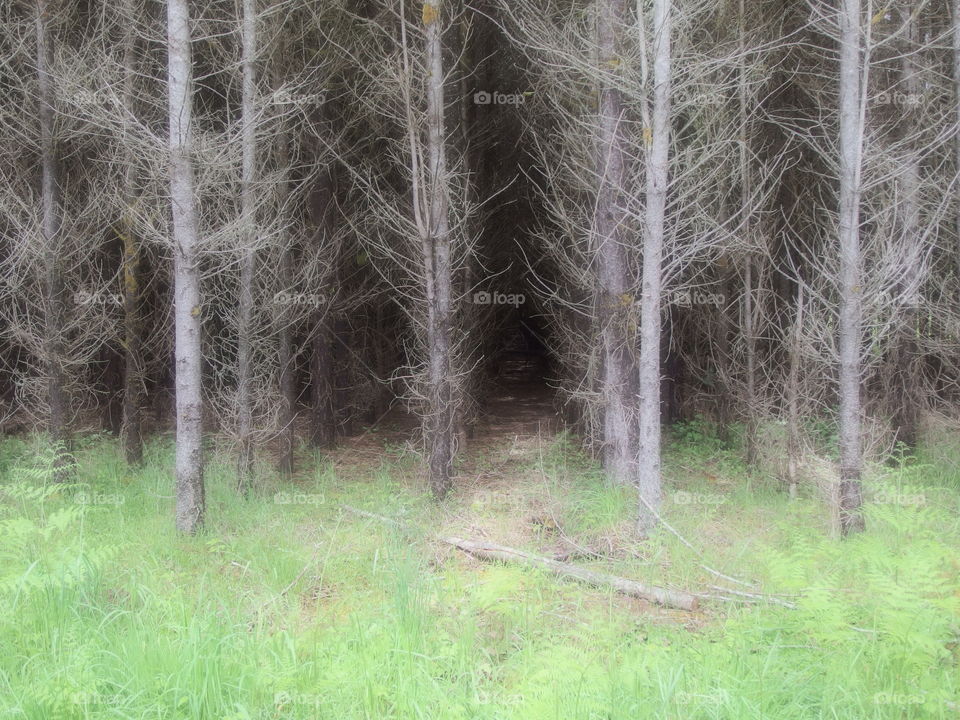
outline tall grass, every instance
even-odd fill
[[[815,500],[791,501],[779,494],[721,486],[690,472],[692,449],[675,446],[687,471],[668,466],[667,514],[699,552],[693,552],[668,532],[598,565],[612,572],[695,589],[717,581],[702,570],[701,562],[759,582],[761,591],[787,596],[794,605],[709,603],[696,615],[664,611],[516,566],[484,565],[437,547],[421,530],[398,528],[340,512],[342,503],[368,507],[422,527],[458,520],[458,506],[432,507],[389,455],[369,479],[344,483],[324,457],[292,485],[262,471],[256,494],[246,500],[234,493],[230,459],[215,455],[208,472],[210,529],[194,538],[177,537],[172,528],[171,447],[152,442],[142,470],[128,472],[112,442],[100,437],[77,450],[77,482],[69,487],[51,484],[41,445],[17,440],[0,445],[0,718],[146,718],[224,720],[346,718],[538,719],[945,718],[957,717],[960,574],[956,486],[938,490],[937,503],[871,503],[866,534],[841,544],[826,536]],[[631,517],[630,492],[604,486],[595,467],[562,437],[532,462],[561,507],[566,532],[587,537],[600,534]],[[918,462],[877,478],[871,491],[914,489],[927,481]],[[674,503],[669,495],[682,489],[696,496],[714,493],[727,499],[712,503]]]

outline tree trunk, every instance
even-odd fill
[[[753,268],[753,259],[749,254],[745,260],[744,275],[744,313],[743,330],[745,342],[746,380],[746,410],[747,416],[745,432],[745,461],[748,466],[754,466],[757,461],[757,434],[758,428],[756,388],[756,336],[754,319]]]
[[[257,167],[256,79],[257,33],[256,0],[243,0],[242,35],[242,135],[241,204],[242,226],[242,249],[238,315],[238,362],[239,450],[237,462],[238,489],[245,494],[249,489],[253,458],[252,435],[253,430],[252,387],[253,363],[252,353],[253,317],[253,288],[256,263],[255,245],[257,241],[256,194],[255,186]]]
[[[311,441],[314,447],[325,448],[333,444],[335,437],[335,417],[333,403],[333,356],[327,310],[319,309],[315,314],[310,368],[311,372],[312,416]]]
[[[859,235],[863,125],[861,100],[862,66],[860,55],[861,9],[859,0],[841,0],[840,26],[841,30],[839,94],[840,126],[840,165],[839,216],[840,270],[839,354],[840,476],[839,498],[840,532],[844,535],[863,530],[861,475],[862,466],[860,385],[861,381],[860,353],[862,349],[861,256]]]
[[[799,381],[803,316],[803,296],[802,285],[798,285],[797,291],[795,317],[789,342],[788,373],[786,392],[787,396],[787,478],[789,495],[794,499],[798,494],[798,474],[800,451]]]
[[[906,147],[906,156],[899,165],[898,194],[900,198],[901,232],[903,255],[907,260],[905,273],[900,287],[904,300],[902,320],[898,325],[892,364],[895,380],[892,395],[894,402],[893,424],[897,440],[911,450],[917,447],[921,414],[920,400],[921,394],[919,349],[916,337],[919,317],[921,275],[925,270],[921,252],[921,228],[920,205],[921,173],[917,147]],[[900,8],[900,15],[905,27],[901,60],[901,83],[910,97],[918,95],[921,90],[912,54],[916,49],[917,28],[908,8]],[[912,105],[901,110],[898,134],[907,144],[917,129],[916,112]]]
[[[423,238],[424,257],[427,280],[429,378],[429,397],[426,436],[429,459],[429,480],[432,492],[437,499],[443,498],[451,488],[453,427],[454,418],[451,373],[451,260],[449,218],[449,199],[446,157],[444,78],[440,6],[424,2],[422,17],[425,28],[425,53],[428,76],[426,80],[427,146],[426,186],[428,207],[426,234]]]
[[[594,219],[595,246],[598,260],[598,303],[603,351],[602,367],[603,425],[603,464],[608,478],[616,484],[630,484],[636,476],[637,435],[636,422],[637,370],[635,354],[635,306],[630,290],[632,285],[624,241],[626,228],[625,187],[625,124],[622,93],[612,82],[600,87],[598,140],[595,172],[599,182]],[[599,66],[602,72],[614,72],[618,59],[618,31],[624,16],[624,0],[604,0],[600,5],[597,25]]]
[[[751,238],[753,213],[752,200],[753,185],[748,144],[750,140],[749,128],[751,115],[749,106],[748,77],[748,55],[746,51],[746,10],[744,0],[739,0],[740,26],[738,41],[742,64],[738,78],[739,154],[741,193],[741,204],[744,210],[743,233],[749,245]],[[743,327],[746,361],[746,396],[745,461],[748,466],[755,466],[757,459],[757,433],[758,425],[756,395],[756,333],[754,325],[753,260],[748,251],[744,269],[744,310]]]
[[[960,0],[953,0],[952,9],[954,64],[954,92],[957,128],[960,128]],[[954,259],[958,284],[960,286],[960,204],[957,204],[955,223],[957,236],[954,251]],[[954,133],[955,157],[955,170],[960,176],[960,130]]]
[[[36,34],[37,38],[37,61],[41,155],[41,174],[42,234],[44,249],[44,361],[47,380],[50,440],[57,453],[55,464],[55,479],[62,482],[68,479],[68,463],[66,455],[70,448],[69,418],[64,351],[64,282],[61,270],[62,230],[61,181],[55,134],[55,81],[51,70],[54,57],[54,47],[48,24],[51,11],[49,0],[37,0]]]
[[[192,146],[193,142],[192,117],[193,83],[188,0],[167,0],[170,179],[173,224],[176,414],[176,527],[180,532],[193,533],[202,526],[205,506],[202,443],[201,307],[199,255],[199,231],[196,204]]]
[[[130,151],[133,141],[130,119],[134,117],[135,108],[134,101],[136,74],[136,33],[134,4],[132,0],[124,0],[123,11],[125,26],[123,60],[123,103],[125,116],[124,137],[127,154],[127,167],[124,180],[124,200],[125,216],[121,219],[120,234],[122,253],[124,332],[125,341],[122,440],[126,462],[131,465],[140,465],[143,460],[143,445],[140,403],[143,380],[143,368],[139,314],[139,249],[134,233],[132,214],[136,200],[136,188],[137,174],[135,161]]]
[[[641,346],[639,367],[640,423],[638,483],[640,498],[638,530],[645,534],[655,525],[661,502],[661,486],[660,363],[662,262],[665,226],[665,211],[668,181],[671,103],[671,22],[672,0],[653,0],[653,33],[654,75],[652,126],[647,144],[645,221],[643,243],[643,265],[641,311]]]
[[[280,373],[281,417],[280,453],[278,469],[281,473],[288,476],[292,474],[294,469],[295,428],[297,396],[296,379],[296,357],[294,351],[294,331],[291,308],[285,304],[276,309],[279,317],[278,345]],[[294,261],[292,248],[285,245],[281,250],[279,269],[279,286],[283,292],[289,292],[293,283]],[[285,172],[289,162],[290,149],[288,133],[285,128],[279,133],[277,140],[277,154],[279,167]],[[289,179],[286,175],[280,180],[278,204],[281,208],[285,208],[289,195]],[[278,72],[274,78],[275,89],[282,87],[282,77]],[[285,235],[284,243],[288,242],[289,233]]]

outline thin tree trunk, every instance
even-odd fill
[[[311,443],[318,448],[328,448],[335,440],[335,417],[333,405],[333,355],[327,313],[326,309],[318,309],[315,314],[314,328],[312,340],[310,371],[311,369],[312,418]]]
[[[448,180],[446,162],[444,79],[440,6],[424,2],[422,17],[425,28],[427,78],[426,82],[427,146],[427,233],[423,240],[427,281],[429,377],[429,403],[426,441],[429,455],[429,479],[433,495],[440,500],[451,488],[453,427],[454,418],[451,373],[451,271]]]
[[[954,135],[955,157],[956,171],[960,176],[960,0],[953,0],[952,9],[954,61],[954,90],[957,130]],[[955,221],[957,238],[954,250],[954,258],[958,282],[960,282],[960,203],[956,209],[956,216]]]
[[[256,79],[257,33],[256,0],[243,0],[242,35],[242,169],[241,186],[242,250],[238,316],[238,361],[239,451],[237,465],[239,491],[246,493],[249,489],[253,458],[252,435],[253,430],[252,389],[253,362],[252,353],[253,315],[253,287],[256,263],[255,245],[257,241],[256,196],[255,182],[257,169]]]
[[[136,51],[135,11],[132,0],[124,0],[123,11],[125,26],[123,60],[123,95],[122,100],[125,114],[124,141],[128,150],[126,171],[124,181],[124,201],[125,215],[121,220],[120,236],[122,243],[123,301],[125,346],[122,439],[126,462],[131,465],[140,465],[143,459],[143,445],[140,406],[143,368],[138,304],[139,300],[139,249],[134,233],[132,214],[136,200],[137,174],[135,160],[129,150],[133,141],[130,121],[134,116],[135,108],[134,99],[136,75],[135,59]]]
[[[294,330],[289,306],[285,304],[278,309],[280,325],[278,335],[280,374],[281,414],[281,447],[278,468],[281,473],[288,476],[292,474],[294,468],[295,429],[297,393],[296,388],[296,358],[294,352]],[[279,285],[283,292],[289,292],[293,281],[294,263],[292,248],[284,246],[281,250],[279,273]],[[289,138],[285,127],[279,134],[277,140],[277,154],[279,167],[285,170],[289,163]],[[284,209],[289,196],[289,179],[285,175],[278,186],[278,205]],[[275,89],[282,87],[282,77],[278,71],[274,78]]]
[[[839,89],[840,129],[840,167],[839,216],[840,270],[839,354],[840,476],[839,498],[840,532],[844,535],[863,530],[861,474],[862,469],[860,384],[861,380],[860,354],[862,349],[861,256],[859,235],[863,125],[861,102],[862,70],[860,41],[861,21],[860,0],[841,0],[841,28]]]
[[[600,88],[598,141],[595,172],[599,182],[594,219],[595,244],[599,267],[597,304],[600,312],[603,353],[603,463],[608,478],[616,484],[630,484],[636,476],[637,433],[636,423],[637,367],[634,352],[634,303],[630,293],[631,283],[624,238],[626,220],[625,193],[625,139],[624,105],[621,91],[611,83]],[[617,36],[625,11],[623,0],[604,0],[600,5],[597,25],[599,67],[610,73],[619,61]]]
[[[794,499],[798,494],[798,474],[800,450],[799,384],[799,376],[801,356],[801,337],[803,318],[803,293],[802,286],[798,285],[796,301],[796,312],[789,342],[788,373],[786,393],[787,393],[787,477],[789,494]]]
[[[333,292],[327,292],[323,307],[318,307],[313,314],[310,366],[311,392],[311,427],[310,440],[313,447],[326,448],[333,444],[336,437],[336,416],[334,386],[335,359],[333,344]],[[311,204],[311,216],[317,229],[316,236],[318,251],[331,255],[331,262],[336,263],[337,273],[330,284],[334,289],[339,285],[340,247],[328,247],[332,238],[332,205],[336,182],[333,167],[329,165],[320,175]]]
[[[193,82],[188,0],[167,0],[170,179],[173,226],[176,395],[176,527],[180,532],[193,533],[202,526],[205,506],[202,443],[201,311],[199,255],[199,231],[196,205],[193,154],[192,106]]]
[[[745,461],[748,466],[754,466],[757,461],[757,433],[758,429],[756,387],[756,334],[754,321],[753,258],[748,254],[745,260],[744,275],[744,323],[743,330],[745,342],[746,382],[746,406],[747,418],[745,434]]]
[[[55,133],[55,81],[51,70],[54,57],[54,46],[49,27],[51,8],[49,0],[37,0],[36,34],[41,154],[41,178],[42,230],[45,270],[44,293],[45,312],[43,349],[47,383],[49,414],[49,431],[51,442],[57,453],[55,464],[55,479],[62,482],[68,479],[66,452],[70,450],[69,419],[69,405],[66,390],[66,374],[64,364],[64,282],[61,271],[62,233],[61,180]]]
[[[641,311],[641,346],[639,367],[640,423],[638,483],[640,498],[638,529],[644,534],[655,525],[661,502],[661,490],[660,360],[662,265],[665,225],[665,211],[668,179],[671,102],[671,0],[653,0],[653,48],[654,62],[652,127],[647,145],[645,222],[643,244],[643,265]]]
[[[744,325],[743,330],[746,348],[746,407],[747,417],[745,437],[745,461],[748,466],[755,466],[757,459],[757,432],[758,424],[756,398],[756,334],[754,324],[753,259],[749,252],[745,260],[744,277]],[[738,80],[738,99],[740,158],[741,203],[744,210],[743,233],[749,243],[752,230],[752,219],[753,209],[751,200],[753,189],[750,156],[748,151],[750,115],[747,79],[749,70],[746,49],[746,10],[744,0],[740,0],[740,30],[738,38],[739,50],[742,62]]]
[[[893,416],[896,438],[909,449],[916,448],[919,436],[921,390],[920,385],[919,350],[916,337],[918,321],[920,275],[923,269],[920,247],[921,223],[919,198],[921,182],[919,157],[916,147],[908,147],[906,157],[900,164],[899,193],[901,200],[901,232],[903,255],[908,259],[901,289],[905,295],[903,315],[897,334],[893,366],[896,378],[893,396],[896,401]],[[920,93],[919,82],[911,53],[916,50],[917,28],[908,8],[900,8],[901,19],[907,26],[901,60],[901,82],[910,97]],[[901,111],[899,135],[908,142],[917,129],[916,113],[911,105]]]

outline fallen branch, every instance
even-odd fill
[[[485,541],[481,542],[452,537],[437,537],[439,541],[453,546],[481,559],[517,562],[547,570],[559,575],[570,577],[596,587],[609,587],[622,594],[647,600],[660,605],[692,611],[698,608],[698,600],[694,595],[684,592],[670,590],[656,586],[645,585],[639,582],[616,576],[593,571],[546,557]],[[403,528],[416,527],[389,517],[341,504],[342,509],[352,513]]]
[[[485,560],[498,560],[508,562],[517,562],[547,570],[558,575],[570,577],[596,587],[609,587],[622,594],[647,600],[660,605],[691,611],[697,609],[698,603],[696,596],[680,591],[673,591],[656,586],[652,586],[617,576],[596,572],[580,567],[516,549],[487,542],[479,542],[453,537],[443,537],[440,541],[458,548],[475,557]]]

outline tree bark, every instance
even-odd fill
[[[255,245],[257,241],[256,195],[257,151],[256,97],[257,17],[256,0],[243,0],[242,17],[242,133],[241,204],[242,226],[242,249],[238,315],[238,393],[239,427],[238,435],[239,451],[237,460],[238,490],[245,493],[249,490],[253,458],[252,434],[253,430],[252,388],[253,365],[252,350],[254,292],[253,288],[256,265]]]
[[[799,380],[803,318],[803,296],[802,285],[797,286],[795,317],[789,340],[788,363],[788,374],[786,391],[787,397],[787,472],[788,492],[793,499],[798,496],[798,475],[800,451]]]
[[[626,163],[624,105],[621,91],[611,82],[600,87],[597,152],[595,173],[599,182],[594,217],[595,248],[598,260],[598,303],[603,351],[603,464],[608,478],[616,484],[630,484],[636,476],[637,440],[636,413],[638,381],[635,354],[635,309],[626,249],[625,167]],[[605,0],[600,4],[597,25],[600,72],[613,72],[618,65],[618,36],[625,10],[623,0]]]
[[[130,120],[135,114],[136,48],[135,13],[133,0],[123,0],[123,15],[125,23],[123,59],[123,94],[122,99],[125,115],[124,136],[127,152],[127,167],[124,180],[124,201],[125,215],[121,220],[119,233],[122,244],[124,334],[125,340],[122,439],[126,463],[139,466],[143,460],[143,444],[140,405],[143,376],[139,311],[139,248],[134,233],[132,214],[136,200],[137,171],[134,158],[129,149],[134,141]]]
[[[180,532],[194,533],[202,526],[205,506],[202,442],[201,307],[199,257],[199,231],[195,194],[192,116],[194,82],[193,82],[188,0],[167,0],[170,184],[173,223],[176,416],[176,527]]]
[[[750,117],[748,85],[748,56],[746,52],[746,10],[744,0],[739,0],[740,24],[738,39],[739,51],[742,62],[738,79],[739,155],[741,190],[741,204],[744,210],[743,233],[749,243],[752,230],[752,200],[753,185],[748,144],[750,140]],[[746,377],[746,396],[745,461],[748,466],[755,466],[757,459],[757,431],[758,425],[756,395],[756,334],[754,323],[753,259],[748,251],[744,269],[744,309],[743,330],[745,343]]]
[[[449,217],[449,195],[446,153],[444,82],[441,9],[439,4],[424,2],[422,17],[425,28],[426,88],[427,137],[426,142],[427,165],[426,169],[427,233],[423,240],[428,312],[427,336],[429,361],[429,397],[426,433],[429,461],[429,482],[434,496],[440,500],[451,489],[453,428],[454,418],[451,373],[451,298],[452,280]]]
[[[671,103],[671,0],[653,0],[653,32],[654,76],[652,124],[647,145],[646,178],[646,209],[643,244],[643,264],[641,310],[641,346],[639,366],[640,421],[638,487],[640,495],[638,531],[647,533],[657,522],[653,512],[659,512],[662,491],[661,487],[660,360],[662,268],[665,222],[665,211],[668,181]]]
[[[335,358],[333,344],[333,298],[335,294],[341,261],[339,248],[330,246],[331,236],[332,208],[336,182],[333,166],[329,166],[321,173],[311,204],[311,214],[317,230],[316,237],[319,252],[331,255],[330,259],[338,268],[328,292],[324,293],[324,306],[316,308],[313,315],[310,366],[311,392],[311,423],[310,442],[316,448],[326,448],[333,444],[336,437],[336,414],[334,389]]]
[[[953,0],[952,9],[954,64],[954,91],[957,128],[960,127],[960,0]],[[955,223],[957,236],[954,251],[954,259],[957,277],[960,285],[960,204],[957,204]],[[954,133],[954,142],[956,171],[960,176],[960,129]]]
[[[921,393],[919,349],[916,336],[918,327],[920,298],[919,287],[923,265],[921,254],[921,227],[920,204],[921,172],[917,147],[905,147],[906,156],[899,165],[900,173],[897,181],[900,200],[901,232],[903,254],[908,260],[900,290],[904,300],[902,319],[898,326],[892,362],[895,380],[892,396],[894,403],[893,422],[897,440],[909,449],[917,448],[921,415],[920,398]],[[917,28],[908,8],[900,8],[900,16],[907,29],[903,37],[901,59],[901,83],[910,98],[920,93],[921,87],[912,55],[916,48]],[[911,104],[900,113],[897,133],[904,142],[909,143],[917,128],[916,112]]]
[[[45,307],[43,352],[47,383],[49,431],[51,442],[57,453],[55,464],[55,479],[62,482],[68,479],[68,461],[66,455],[70,448],[69,417],[69,405],[66,388],[64,321],[65,288],[61,268],[62,242],[62,217],[60,169],[55,132],[55,82],[52,72],[54,57],[54,43],[49,26],[51,7],[49,0],[37,0],[36,32],[41,156],[41,185],[42,223],[41,230],[44,248],[44,303]]]
[[[311,394],[312,418],[311,441],[314,447],[321,448],[328,447],[334,443],[336,426],[333,400],[333,355],[330,331],[326,309],[318,309],[315,314],[311,353]]]
[[[862,103],[861,22],[860,0],[841,0],[840,26],[841,30],[839,84],[840,136],[839,242],[840,246],[839,371],[840,469],[839,504],[840,533],[845,536],[863,530],[861,475],[862,467],[861,432],[861,403],[860,399],[862,335],[860,222],[861,162],[863,135]]]
[[[294,352],[294,329],[292,321],[292,314],[287,304],[277,309],[279,318],[278,343],[280,374],[281,415],[280,454],[277,469],[286,476],[292,475],[294,468],[295,428],[297,396],[296,379],[296,356]],[[281,250],[279,270],[279,285],[282,291],[289,292],[293,283],[294,269],[293,249],[285,245]],[[284,127],[279,133],[277,139],[277,153],[278,163],[285,173],[290,160],[289,135]],[[289,195],[289,179],[286,175],[280,180],[278,204],[281,208],[285,208]],[[277,72],[273,79],[276,90],[282,87],[282,76]],[[290,241],[285,238],[285,243]]]

